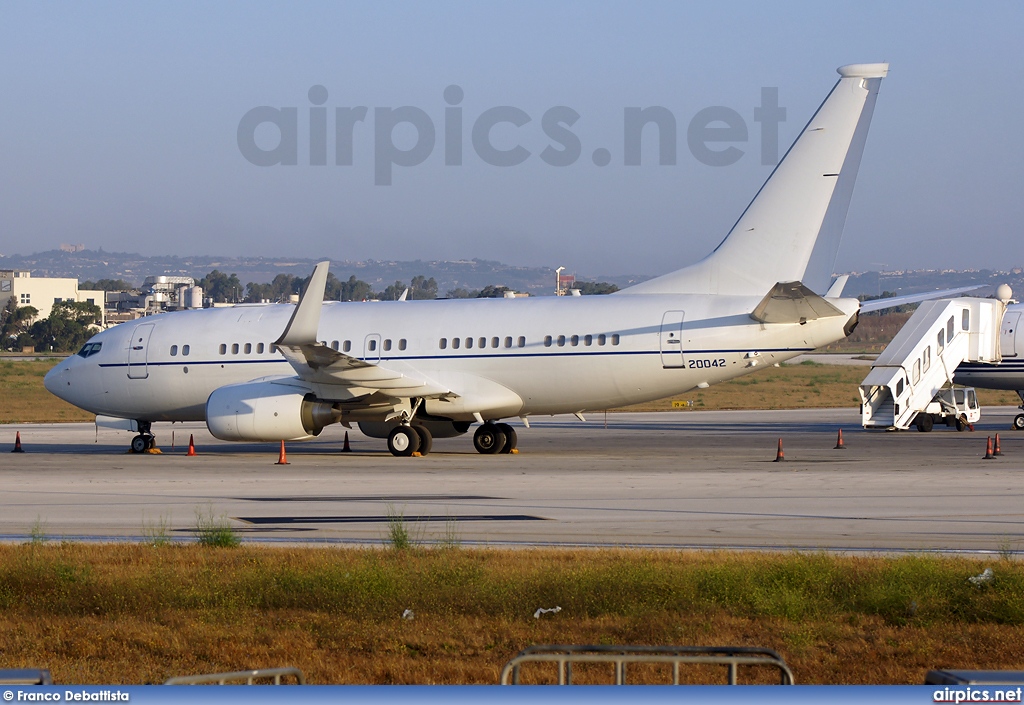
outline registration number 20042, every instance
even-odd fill
[[[723,367],[727,364],[724,358],[718,358],[714,359],[693,359],[688,361],[687,367],[691,369],[697,369],[719,367]]]

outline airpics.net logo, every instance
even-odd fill
[[[551,167],[566,167],[577,163],[584,154],[584,145],[572,129],[582,116],[570,106],[558,105],[547,109],[540,117],[539,128],[549,142],[536,156],[517,141],[511,146],[494,144],[495,127],[504,135],[537,128],[532,115],[517,107],[506,105],[492,107],[469,117],[461,106],[465,93],[459,85],[449,85],[442,93],[444,103],[440,134],[429,112],[416,106],[368,108],[364,106],[327,108],[328,90],[320,84],[308,89],[308,159],[303,159],[305,166],[327,166],[329,162],[329,135],[333,136],[333,166],[353,167],[356,139],[373,139],[374,184],[391,186],[396,167],[409,168],[425,163],[439,147],[446,166],[457,167],[466,163],[466,136],[476,160],[495,167],[516,167],[535,157]],[[237,129],[237,145],[243,157],[251,164],[262,167],[300,165],[299,107],[257,106],[243,114]],[[748,124],[739,111],[723,106],[710,106],[697,111],[685,124],[685,142],[691,156],[706,166],[721,167],[734,164],[743,157],[750,138]],[[659,166],[677,165],[677,134],[680,123],[673,112],[662,106],[622,108],[621,164],[640,167],[644,160],[645,134],[649,161],[656,155]],[[762,165],[776,165],[779,160],[779,123],[786,121],[786,109],[778,105],[778,88],[760,88],[760,104],[753,109],[753,121],[759,124],[760,158]],[[614,157],[612,150],[600,146],[589,152],[590,161],[599,168],[610,165]],[[410,147],[405,139],[396,143],[396,134],[415,135]]]

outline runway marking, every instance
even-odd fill
[[[438,516],[424,515],[414,516],[392,517],[381,515],[355,516],[334,516],[312,517],[295,516],[289,517],[232,517],[236,520],[252,524],[303,524],[314,523],[318,524],[331,523],[347,524],[356,523],[386,523],[398,520],[405,522],[490,521],[549,521],[542,517],[518,514],[496,515],[456,515]]]
[[[487,496],[470,495],[419,494],[415,495],[372,495],[332,496],[302,496],[280,497],[235,497],[230,499],[242,501],[265,502],[375,502],[379,501],[390,502],[425,501],[484,500],[502,500],[507,498]]]

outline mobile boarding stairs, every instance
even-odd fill
[[[934,419],[945,419],[962,430],[967,423],[976,420],[979,412],[973,390],[952,390],[954,370],[963,362],[999,363],[1001,359],[1000,344],[1000,325],[1005,309],[1005,303],[994,299],[957,298],[926,301],[920,306],[873,364],[872,369],[859,388],[863,426],[868,429],[905,430],[915,423],[920,431],[931,430]]]

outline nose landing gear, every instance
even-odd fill
[[[158,454],[161,452],[156,446],[155,437],[152,433],[151,428],[151,422],[147,421],[137,420],[136,422],[139,432],[132,440],[130,444],[130,452],[135,453],[143,453]]]

